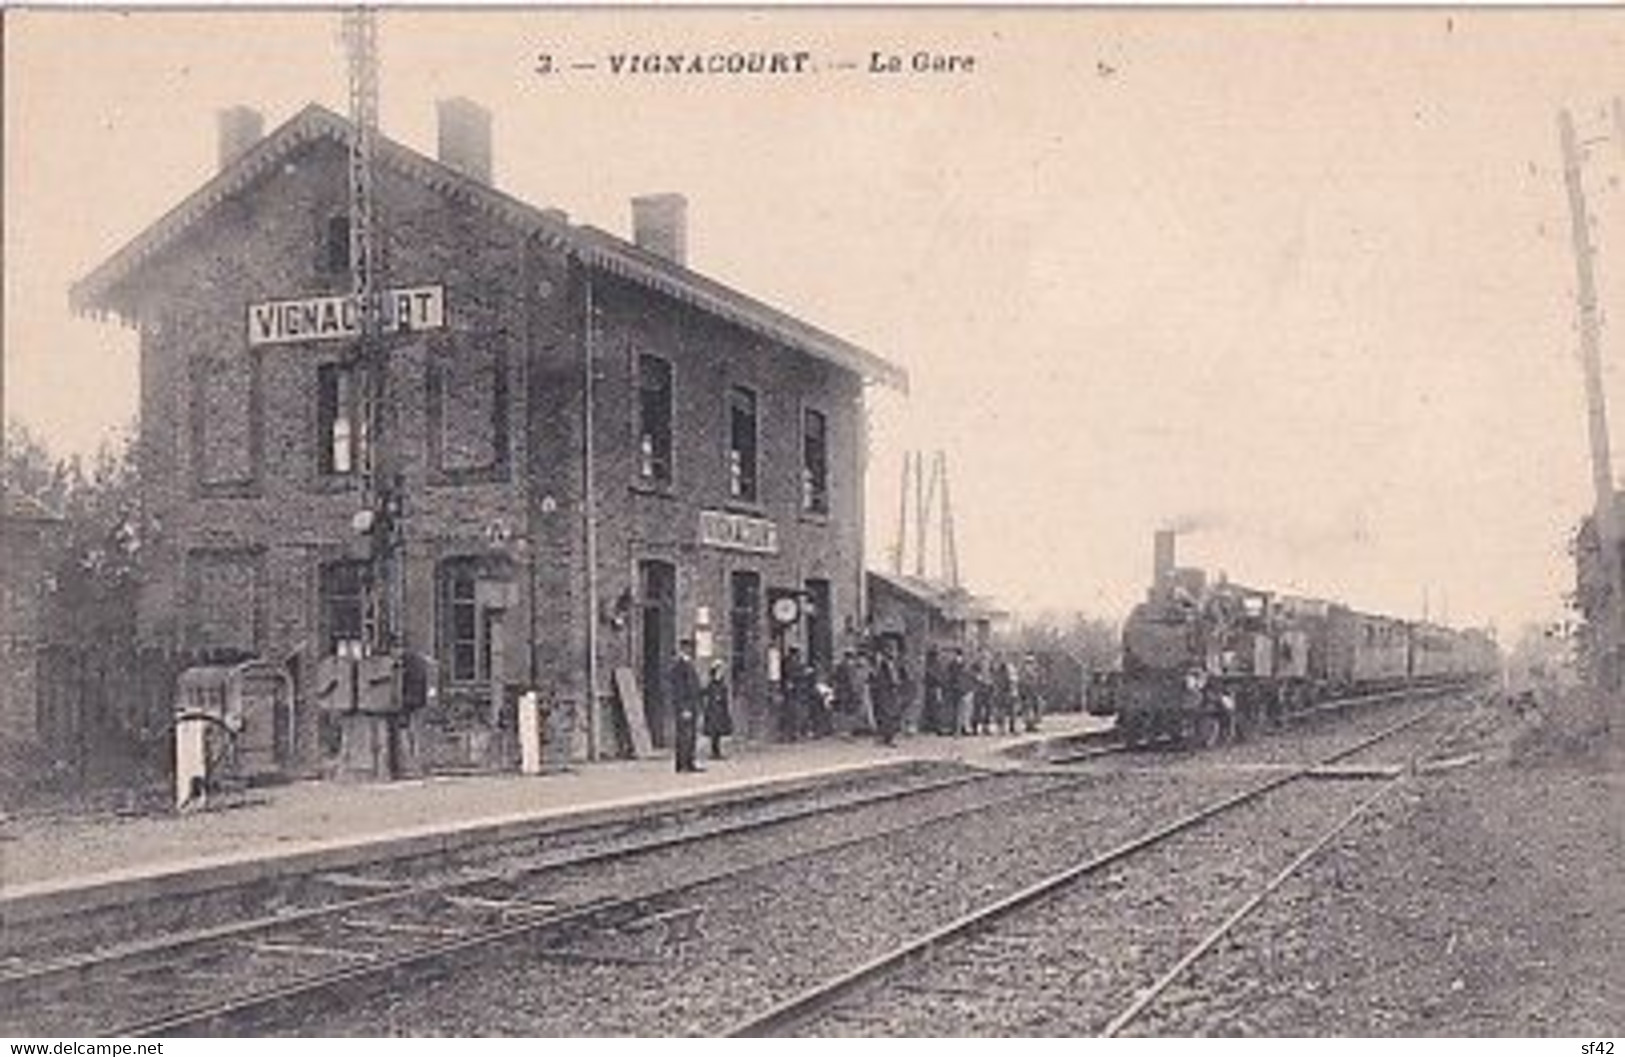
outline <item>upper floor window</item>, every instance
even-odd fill
[[[350,219],[347,214],[337,214],[328,217],[321,228],[318,252],[318,270],[329,274],[341,274],[347,272],[351,265],[351,242]]]
[[[317,447],[319,472],[325,475],[346,475],[358,470],[365,438],[364,424],[360,421],[357,376],[353,369],[343,364],[331,363],[318,366]]]
[[[637,361],[638,415],[638,474],[641,480],[667,484],[673,479],[672,463],[673,387],[672,366],[668,361],[650,354],[640,354]]]
[[[257,363],[252,356],[238,354],[218,357],[202,356],[193,361],[193,384],[191,418],[195,478],[198,484],[208,487],[251,485],[256,477],[257,461]]]
[[[818,410],[806,409],[803,415],[802,458],[802,508],[805,513],[827,514],[829,510],[828,445],[826,416]]]
[[[729,469],[730,497],[753,503],[758,500],[757,397],[754,391],[743,387],[734,387],[729,391],[728,406],[729,432]]]
[[[447,480],[466,479],[486,480],[506,474],[508,457],[507,356],[501,341],[489,338],[460,341],[430,357],[429,374],[430,454],[433,470]]]

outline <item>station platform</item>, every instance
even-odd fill
[[[724,743],[725,759],[712,761],[700,750],[701,774],[677,774],[670,755],[582,764],[568,771],[532,776],[513,774],[439,777],[378,783],[310,781],[249,791],[240,802],[194,812],[135,817],[21,818],[0,822],[0,921],[16,922],[303,872],[328,870],[628,818],[658,810],[733,802],[764,793],[814,785],[840,775],[934,760],[988,766],[1006,765],[1048,740],[1074,738],[1110,729],[1112,719],[1065,712],[1045,717],[1042,729],[1032,734],[970,736],[904,735],[889,749],[869,738],[835,737],[785,744]]]

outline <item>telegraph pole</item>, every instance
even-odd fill
[[[1618,689],[1621,645],[1625,642],[1625,607],[1621,590],[1620,533],[1614,495],[1609,432],[1600,358],[1600,330],[1589,220],[1581,178],[1581,156],[1571,114],[1561,109],[1558,120],[1577,271],[1577,293],[1581,359],[1584,374],[1595,503],[1594,521],[1600,550],[1600,566],[1606,587],[1604,610],[1600,624],[1602,681],[1605,691]],[[1620,111],[1616,100],[1615,119],[1620,122]]]
[[[904,572],[905,549],[908,530],[909,491],[911,479],[912,452],[905,452],[900,483],[898,520],[896,542],[893,552],[893,572],[900,577]]]
[[[960,584],[953,516],[946,459],[945,453],[939,450],[936,454],[941,478],[941,508],[942,523],[941,527],[943,576],[950,587],[958,588]]]
[[[915,557],[916,575],[923,579],[928,573],[927,554],[930,516],[937,483],[936,471],[937,467],[933,464],[931,477],[926,476],[924,453],[923,449],[915,453],[915,469],[918,505],[917,510],[917,551]]]

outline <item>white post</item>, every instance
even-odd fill
[[[521,758],[521,772],[527,775],[537,775],[542,773],[543,747],[543,735],[541,718],[540,695],[534,690],[528,690],[519,698],[517,719]]]
[[[206,720],[195,718],[177,720],[175,724],[175,801],[177,809],[185,807],[190,799],[195,779],[206,779],[206,735],[208,724]]]

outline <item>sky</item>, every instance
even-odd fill
[[[1560,618],[1572,577],[1565,539],[1591,499],[1575,308],[1575,265],[1555,117],[1566,106],[1579,124],[1604,313],[1623,298],[1625,151],[1606,109],[1625,89],[1625,12],[1614,10],[737,10],[395,11],[380,15],[382,131],[432,154],[434,100],[465,95],[493,109],[496,185],[522,198],[625,235],[632,195],[677,190],[689,198],[689,264],[903,365],[912,377],[909,395],[873,394],[867,499],[871,565],[887,564],[905,450],[944,451],[949,466],[961,580],[1018,612],[1054,607],[1119,618],[1145,590],[1154,528],[1181,525],[1180,559],[1255,585],[1345,600],[1376,611],[1500,627]],[[89,452],[133,418],[137,400],[136,335],[112,322],[72,318],[66,289],[213,173],[216,111],[242,102],[262,110],[271,129],[313,100],[343,113],[347,99],[336,15],[324,11],[7,11],[5,18],[5,411],[64,452]],[[808,51],[814,70],[796,77],[615,75],[613,54]],[[969,72],[868,73],[874,53],[974,57]],[[1625,381],[1615,365],[1605,375],[1616,419],[1625,418]],[[1616,364],[1625,350],[1605,324],[1604,357]]]

